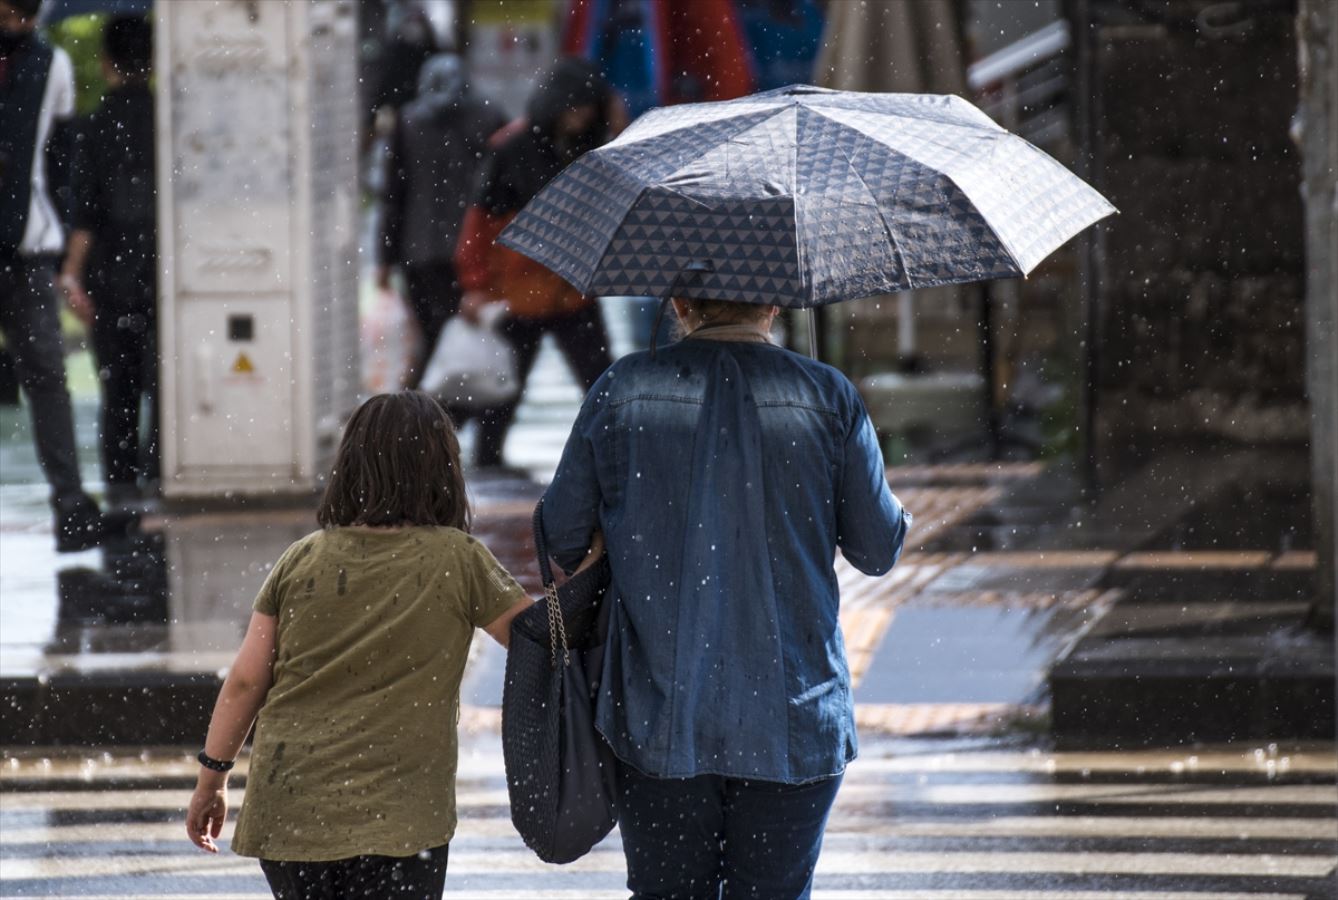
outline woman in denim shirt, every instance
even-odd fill
[[[772,345],[768,336],[777,307],[674,299],[685,337],[655,354],[635,353],[614,364],[588,393],[544,502],[545,534],[554,557],[570,571],[602,531],[613,572],[611,623],[596,714],[597,726],[622,764],[621,831],[634,898],[720,898],[757,897],[772,900],[808,897],[826,819],[846,764],[857,754],[852,691],[838,619],[839,589],[832,565],[836,548],[862,573],[884,574],[898,561],[910,519],[888,487],[877,437],[855,388],[838,370]]]

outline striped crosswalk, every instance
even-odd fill
[[[964,741],[871,740],[846,777],[828,829],[813,896],[821,900],[1225,900],[1230,897],[1305,900],[1333,897],[1338,853],[1338,797],[1333,746],[1223,748],[1218,750],[1058,753]],[[194,767],[183,753],[161,753],[141,757],[11,758],[0,765],[0,897],[257,899],[269,896],[254,861],[229,855],[208,857],[187,844],[179,821]],[[563,868],[545,865],[524,848],[510,826],[497,734],[487,730],[464,737],[460,770],[460,828],[451,846],[448,898],[610,898],[623,896],[624,861],[616,834],[584,859]],[[245,801],[243,766],[233,802]]]

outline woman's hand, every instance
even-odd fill
[[[94,317],[94,307],[93,302],[82,283],[77,277],[64,273],[58,280],[58,284],[63,292],[68,306],[78,319],[86,328],[91,327]]]
[[[218,783],[209,783],[202,778],[197,785],[189,803],[186,820],[186,830],[190,841],[198,847],[211,853],[218,853],[218,848],[214,840],[220,836],[227,812],[227,791],[226,782]]]

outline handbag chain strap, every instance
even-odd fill
[[[550,661],[555,668],[557,664],[557,649],[560,643],[562,650],[562,661],[564,666],[571,664],[564,619],[561,613],[560,603],[556,585],[550,581],[545,586],[550,636]]]
[[[564,618],[562,614],[558,592],[551,570],[543,531],[542,516],[543,502],[541,498],[535,509],[533,525],[534,536],[544,588],[550,637],[550,662],[553,667],[557,666],[557,656],[559,644],[562,650],[562,662],[564,666],[570,665],[570,656]]]

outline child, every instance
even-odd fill
[[[193,844],[213,853],[227,813],[226,776],[254,721],[256,727],[245,799],[231,844],[235,853],[258,858],[277,900],[339,897],[441,898],[449,843],[456,825],[455,788],[459,691],[469,644],[478,627],[506,646],[512,618],[531,603],[520,587],[481,543],[468,534],[470,517],[454,428],[438,402],[422,392],[407,391],[372,397],[352,414],[317,516],[322,529],[294,543],[280,557],[259,593],[242,647],[221,689],[211,721],[185,826]]]

